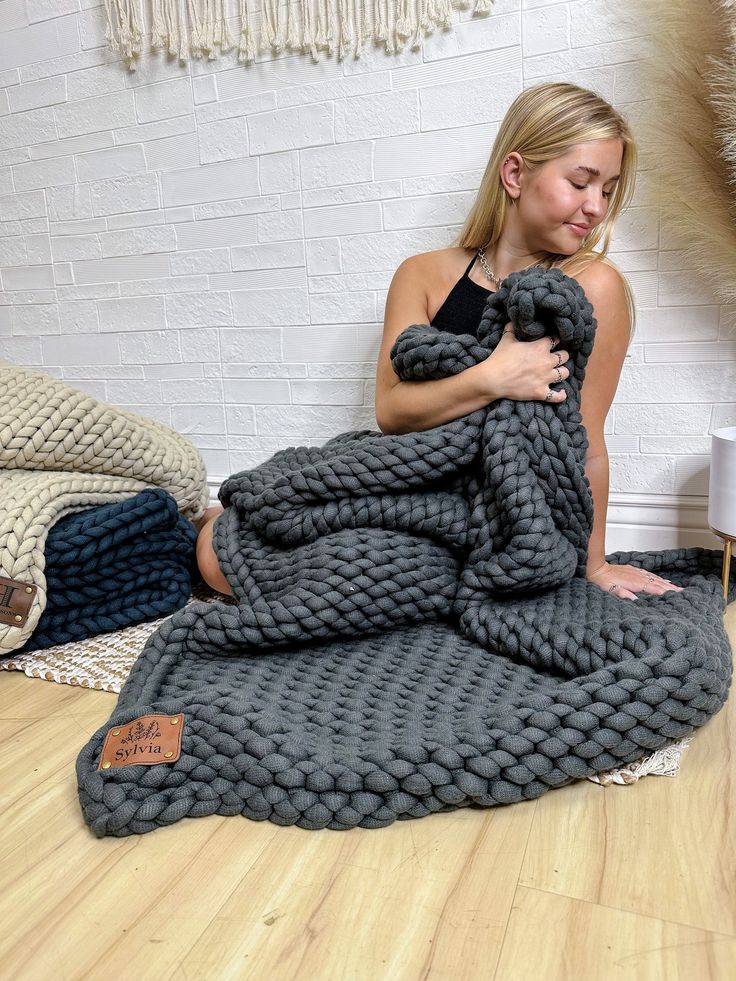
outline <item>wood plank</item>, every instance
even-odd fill
[[[691,979],[699,981],[724,981],[732,977],[736,954],[736,938],[712,932],[520,886],[517,892],[499,964],[493,981],[528,981],[533,978],[548,981],[604,981],[673,981],[677,979]]]
[[[34,678],[30,678],[20,671],[1,671],[0,676],[0,719],[40,719],[91,711],[100,715],[100,725],[110,716],[117,702],[117,694]]]
[[[519,884],[570,897],[736,936],[736,838],[733,827],[736,804],[734,797],[733,750],[736,727],[736,701],[732,694],[719,713],[693,734],[692,743],[683,751],[680,771],[674,778],[661,776],[643,778],[634,785],[599,787],[586,780],[543,796],[535,818]],[[736,647],[736,602],[728,608],[727,627],[732,646]]]
[[[248,950],[270,936],[257,960],[265,965],[288,962],[319,966],[328,950],[350,941],[339,962],[359,972],[377,948],[385,966],[400,967],[417,940],[420,956],[448,969],[454,964],[458,936],[483,966],[496,962],[536,801],[517,808],[467,809],[393,825],[377,833],[366,830],[313,832],[235,817],[190,819],[143,836],[96,839],[83,824],[68,770],[63,764],[64,748],[38,769],[39,784],[6,814],[5,873],[0,878],[5,933],[0,945],[2,962],[14,978],[33,977],[46,969],[50,951],[61,976],[92,975],[139,978],[152,970],[157,977],[180,971],[183,959],[193,976],[208,977],[237,969]],[[296,937],[312,935],[311,921],[325,916],[329,925],[305,954]],[[25,744],[32,756],[49,731],[39,722]],[[14,756],[14,765],[24,771],[23,749]]]
[[[247,965],[248,976],[335,979],[366,977],[491,977],[498,958],[535,802],[513,807],[468,809],[397,823],[380,830],[354,829],[346,833],[325,831],[278,833],[256,867],[241,882],[212,921],[185,953],[183,961],[196,978],[241,977]]]
[[[313,832],[235,817],[190,818],[142,836],[97,839],[84,823],[77,796],[74,760],[92,733],[109,718],[118,696],[55,684],[9,672],[0,678],[0,787],[5,788],[0,860],[0,962],[9,978],[112,977],[119,981],[149,976],[202,978],[256,976],[343,978],[364,976],[511,979],[685,978],[725,979],[733,967],[736,912],[734,842],[728,831],[734,804],[728,754],[734,737],[733,701],[696,734],[677,778],[647,777],[630,787],[603,787],[581,780],[526,804],[489,808],[468,808],[395,824],[379,831]],[[736,639],[736,603],[726,615],[732,642]]]

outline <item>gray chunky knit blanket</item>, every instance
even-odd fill
[[[436,379],[478,363],[494,349],[509,319],[521,341],[556,333],[570,355],[566,402],[502,400],[430,430],[400,435],[361,430],[342,433],[319,447],[287,447],[254,469],[231,475],[219,490],[225,510],[215,522],[213,543],[235,602],[197,603],[177,612],[152,635],[122,690],[117,708],[78,755],[77,778],[84,817],[97,836],[142,833],[191,815],[234,814],[310,829],[372,827],[464,806],[489,806],[534,799],[546,791],[639,758],[699,728],[723,706],[732,678],[732,652],[723,624],[722,551],[699,547],[610,553],[608,562],[634,565],[662,575],[685,589],[621,600],[584,577],[594,507],[584,469],[587,438],[579,410],[579,392],[595,336],[594,313],[577,281],[556,270],[515,272],[490,296],[475,338],[412,324],[397,338],[390,356],[401,379]],[[149,738],[152,727],[178,733],[180,742],[165,761]],[[108,739],[125,736],[129,749],[110,750]],[[734,571],[728,599],[736,595]]]

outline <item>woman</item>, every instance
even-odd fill
[[[451,377],[427,381],[401,382],[391,366],[390,352],[397,336],[409,325],[425,323],[458,334],[476,332],[487,298],[510,273],[534,265],[557,267],[580,283],[592,305],[597,323],[596,337],[581,389],[580,411],[589,441],[585,469],[594,498],[594,521],[588,549],[587,579],[622,598],[637,599],[637,593],[657,594],[682,588],[665,579],[630,565],[609,565],[605,559],[605,528],[608,499],[609,469],[604,429],[635,323],[634,301],[628,283],[606,256],[614,220],[630,201],[635,183],[636,149],[626,121],[600,96],[572,84],[555,82],[528,87],[513,101],[500,126],[474,203],[454,245],[405,259],[394,273],[387,295],[383,336],[377,363],[375,405],[377,423],[382,432],[396,434],[426,430],[484,407],[499,398],[563,401],[566,392],[552,390],[549,385],[569,376],[568,353],[545,337],[533,342],[518,341],[508,329],[491,355],[483,362]],[[196,550],[203,578],[215,589],[231,594],[211,546],[212,524],[222,509],[216,506],[205,513]]]

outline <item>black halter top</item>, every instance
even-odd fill
[[[457,281],[429,325],[458,335],[468,333],[475,336],[489,295],[492,291],[476,283],[469,278],[469,273],[478,255],[476,252],[459,281]]]

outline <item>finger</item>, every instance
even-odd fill
[[[639,598],[631,590],[621,584],[617,584],[614,589],[607,589],[610,593],[618,598],[635,599]]]
[[[667,588],[657,583],[649,582],[643,587],[641,591],[654,595],[660,595],[668,590]]]
[[[644,588],[646,591],[650,591],[660,595],[665,592],[670,591],[682,591],[684,587],[680,587],[657,576],[654,580],[648,580]]]
[[[625,587],[619,585],[615,590],[609,590],[610,593],[617,598],[622,599],[631,599],[635,600],[638,599],[638,596]]]
[[[647,573],[647,576],[656,581],[663,584],[670,585],[674,585],[672,582],[663,577],[653,573]]]

